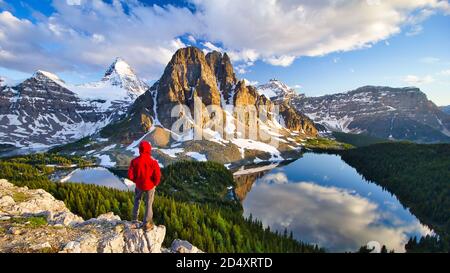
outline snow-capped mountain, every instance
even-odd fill
[[[102,82],[106,82],[112,85],[117,87],[122,88],[128,91],[130,96],[134,99],[143,94],[150,87],[140,79],[137,76],[131,67],[121,58],[117,58],[114,62],[108,69],[103,77]]]
[[[3,76],[0,76],[0,87],[3,86],[12,86],[17,85],[18,82],[16,81]]]
[[[448,106],[441,106],[440,109],[444,112],[450,115],[450,105]]]
[[[109,68],[103,79],[99,82],[76,86],[67,84],[55,74],[40,70],[36,71],[30,78],[14,86],[9,86],[0,81],[0,143],[12,145],[18,148],[47,148],[54,145],[58,145],[74,141],[94,133],[110,123],[121,118],[126,112],[136,97],[145,89],[146,85],[133,74],[131,69],[124,61],[119,59]]]
[[[95,99],[113,101],[127,101],[131,103],[133,101],[139,96],[143,94],[149,87],[146,83],[139,79],[133,70],[125,61],[120,58],[117,58],[110,67],[109,67],[100,81],[93,82],[80,85],[70,86],[68,88],[76,93],[81,98],[90,100]]]
[[[214,51],[207,54],[195,47],[186,47],[178,50],[167,65],[161,78],[144,94],[137,98],[124,118],[103,128],[99,133],[89,139],[89,143],[81,147],[65,149],[69,153],[88,154],[99,158],[103,165],[125,166],[136,153],[139,142],[145,139],[151,142],[154,148],[152,155],[162,164],[181,159],[212,160],[217,162],[238,164],[265,161],[280,161],[297,154],[306,138],[317,136],[317,130],[310,119],[284,102],[271,102],[267,97],[259,95],[255,87],[247,85],[244,80],[237,80],[228,54]],[[201,100],[202,108],[208,111],[212,105],[216,112],[206,114],[195,123],[196,115],[193,109],[197,100]],[[253,121],[249,120],[250,110],[243,112],[244,120],[238,118],[236,109],[255,109],[260,115]],[[183,132],[174,133],[173,126],[180,122],[180,116],[183,121]],[[179,106],[189,109],[190,113],[172,114]],[[221,123],[211,126],[211,117],[220,117]],[[250,129],[258,130],[258,134],[253,137],[249,135]],[[275,106],[279,106],[279,115],[274,114]],[[197,134],[201,134],[201,138],[193,137]],[[270,142],[270,136],[277,144]],[[261,136],[266,136],[265,141]]]
[[[268,83],[260,85],[257,88],[258,93],[265,96],[273,101],[284,100],[289,100],[293,97],[296,96],[301,98],[304,95],[298,93],[292,88],[280,81],[275,79],[271,79]]]
[[[325,126],[328,130],[352,133],[365,133],[376,137],[403,140],[409,140],[426,143],[433,142],[450,142],[450,117],[442,112],[434,103],[427,99],[426,95],[416,87],[397,88],[374,86],[365,86],[352,91],[317,97],[294,98],[291,102],[296,108],[306,114],[315,122]]]

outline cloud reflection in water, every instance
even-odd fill
[[[420,224],[417,219],[409,220],[400,219],[392,211],[384,210],[376,203],[351,191],[331,186],[322,186],[312,182],[304,182],[290,183],[286,174],[282,172],[268,174],[260,179],[253,186],[243,204],[246,217],[251,214],[273,229],[281,231],[286,228],[293,231],[295,237],[300,240],[318,244],[332,251],[355,251],[370,241],[377,241],[398,252],[403,252],[405,244],[411,234],[419,234],[424,235],[430,233],[429,229]]]

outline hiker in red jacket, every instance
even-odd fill
[[[139,146],[140,155],[131,161],[128,172],[128,178],[135,183],[135,195],[133,213],[133,228],[139,228],[138,222],[139,208],[142,196],[144,196],[145,210],[143,225],[144,230],[149,230],[153,228],[153,213],[152,206],[155,192],[155,188],[160,182],[160,168],[158,162],[151,157],[151,147],[150,143],[146,141],[142,141]]]

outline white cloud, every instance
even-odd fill
[[[420,62],[428,64],[434,64],[439,62],[440,60],[439,58],[428,56],[429,57],[424,57],[419,60]]]
[[[245,79],[243,79],[246,85],[255,86],[257,86],[259,82],[257,81],[253,81],[243,78]]]
[[[303,88],[303,86],[299,84],[297,84],[293,86],[291,87],[295,89],[299,89]]]
[[[444,14],[449,15],[450,15],[450,3],[448,1],[442,0],[444,1],[435,1],[433,5],[432,6],[433,8],[441,10]]]
[[[281,172],[276,173],[268,174],[259,180],[259,183],[273,184],[277,184],[281,185],[282,184],[286,184],[289,182],[287,177],[285,173]]]
[[[187,38],[189,42],[193,43],[193,44],[197,43],[196,39],[191,35],[190,34]]]
[[[450,76],[450,69],[446,69],[448,70],[444,70],[439,73],[439,75],[446,76]]]
[[[428,84],[434,82],[434,78],[430,75],[427,75],[423,77],[418,76],[414,75],[408,75],[404,77],[403,81],[409,84],[410,85],[419,85]]]
[[[407,36],[414,36],[419,34],[422,33],[423,29],[424,28],[420,25],[416,25],[412,26],[410,30],[407,32],[406,33]]]
[[[206,42],[201,44],[209,51],[214,51],[223,52],[223,49],[214,45],[214,44],[210,42]]]
[[[178,38],[186,33],[195,33],[200,28],[198,19],[187,8],[144,6],[135,1],[128,2],[130,12],[126,13],[118,1],[113,1],[112,5],[99,1],[81,1],[81,5],[69,5],[64,1],[52,1],[56,12],[47,18],[42,18],[36,23],[23,19],[19,19],[6,10],[0,13],[0,47],[2,51],[0,58],[1,66],[21,71],[31,72],[37,69],[49,70],[56,73],[64,71],[85,71],[86,73],[105,69],[117,56],[121,56],[129,62],[141,76],[148,78],[158,78],[173,54],[178,48],[185,46]]]
[[[101,43],[101,42],[105,41],[105,37],[103,35],[99,34],[93,34],[92,37],[93,42],[96,43]]]
[[[333,1],[251,0],[243,1],[221,0],[193,0],[197,7],[202,12],[198,15],[204,23],[206,32],[210,40],[219,41],[223,44],[225,49],[236,51],[253,49],[263,60],[275,65],[288,65],[298,56],[318,56],[337,51],[344,51],[367,47],[376,42],[383,40],[400,31],[403,25],[418,25],[429,16],[434,9],[444,9],[443,5],[434,0],[415,0],[409,1],[402,0],[382,1],[375,0],[367,1]]]
[[[66,0],[67,4],[70,5],[81,5],[81,0]]]
[[[410,28],[406,33],[407,36],[414,36],[420,34],[423,30],[423,26],[420,24],[423,22],[429,17],[435,13],[435,10],[427,8],[425,8],[414,14],[409,16],[407,20],[407,24],[410,25]]]
[[[410,31],[418,28],[425,19],[438,11],[450,14],[448,1],[428,0],[391,0],[344,1],[324,0],[320,1],[266,0],[235,1],[231,0],[189,0],[195,7],[195,12],[185,8],[168,5],[162,7],[157,5],[145,6],[137,1],[126,1],[126,12],[120,0],[113,0],[111,5],[100,1],[68,0],[51,2],[55,11],[50,17],[36,16],[36,22],[17,18],[7,10],[0,13],[0,61],[3,67],[28,72],[40,68],[56,72],[81,70],[96,71],[105,67],[117,56],[122,56],[144,77],[157,78],[176,49],[184,44],[177,38],[184,36],[191,43],[205,41],[204,46],[209,49],[219,48],[227,52],[242,74],[258,59],[276,66],[289,66],[297,58],[304,56],[320,56],[330,53],[370,47],[374,43],[382,41],[400,32],[403,27]]]
[[[368,199],[346,190],[334,187],[326,187],[309,182],[285,183],[283,177],[277,174],[270,179],[269,183],[259,183],[254,184],[251,191],[246,198],[243,204],[246,215],[250,214],[263,220],[263,225],[269,225],[273,229],[283,230],[285,228],[292,230],[298,239],[316,243],[327,248],[332,251],[354,251],[368,242],[375,240],[398,252],[404,251],[404,246],[408,239],[408,235],[412,233],[418,233],[423,235],[432,233],[429,229],[421,225],[419,221],[415,220],[406,221],[390,212],[380,209],[378,204],[372,202]],[[272,204],[267,207],[263,204]]]
[[[369,5],[379,5],[381,4],[381,0],[366,0],[366,3]]]
[[[241,61],[246,62],[247,65],[251,65],[261,56],[255,50],[251,49],[244,49],[242,50],[237,51],[231,50],[227,50],[227,52],[229,56],[232,61],[241,62]]]
[[[295,59],[295,56],[281,55],[283,56],[276,56],[265,59],[266,62],[273,65],[286,67],[287,66],[291,65]]]
[[[240,66],[242,65],[238,66],[234,68],[238,74],[245,74],[249,72],[250,71],[248,71],[246,66]]]
[[[3,0],[0,0],[0,8],[2,8],[6,10],[10,10],[11,8],[11,6]]]

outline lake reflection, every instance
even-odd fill
[[[66,176],[59,180],[62,182],[70,182],[90,184],[104,186],[121,190],[134,190],[132,185],[127,186],[119,177],[115,175],[106,168],[98,167],[94,167],[96,168],[91,168],[77,169],[71,172]]]
[[[330,251],[355,251],[370,241],[377,241],[398,252],[403,252],[405,244],[410,236],[421,236],[430,233],[429,229],[419,223],[417,218],[404,208],[394,196],[373,183],[369,183],[351,167],[341,160],[339,156],[332,155],[307,153],[300,159],[288,165],[274,169],[256,180],[243,202],[245,216],[252,215],[273,229],[282,231],[286,228],[293,231],[295,238],[310,243],[316,243]]]

